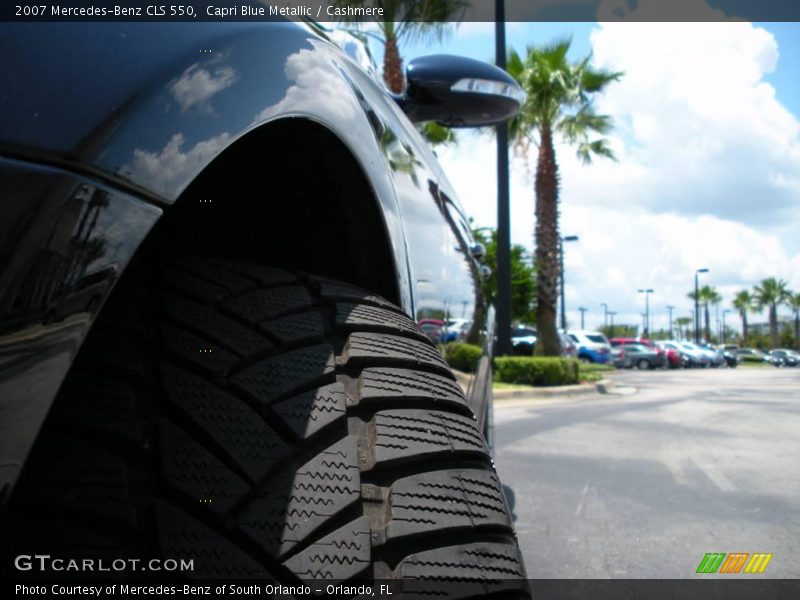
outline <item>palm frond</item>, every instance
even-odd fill
[[[586,142],[578,144],[577,149],[577,155],[583,164],[591,164],[593,157],[598,156],[610,159],[616,161],[616,157],[605,139],[600,139],[590,142]]]

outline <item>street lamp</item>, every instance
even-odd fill
[[[609,338],[613,338],[614,336],[614,317],[617,313],[613,311],[608,311],[607,313],[610,318]]]
[[[495,302],[497,335],[496,355],[510,355],[512,350],[511,335],[512,309],[511,261],[510,226],[508,126],[505,122],[498,124],[496,129],[497,207],[497,289]],[[495,63],[499,69],[506,69],[505,5],[504,0],[495,0]]]
[[[695,312],[694,319],[695,323],[694,332],[695,343],[699,343],[700,320],[699,307],[699,279],[698,277],[700,273],[708,273],[710,269],[706,268],[696,269],[695,276]]]
[[[608,328],[608,304],[606,303],[601,303],[601,305],[604,309],[604,328]]]
[[[579,240],[579,236],[572,235],[570,236],[564,236],[560,238],[561,242],[559,246],[560,252],[560,273],[561,295],[561,329],[566,331],[566,320],[564,278],[564,255],[563,242],[575,242]]]
[[[643,329],[644,329],[644,338],[649,338],[649,294],[654,293],[654,289],[639,289],[637,293],[644,293],[646,300],[646,311],[644,316],[645,318]]]
[[[581,330],[585,330],[585,314],[588,310],[588,308],[583,307],[579,307],[578,310],[580,311],[581,315]]]
[[[672,312],[675,308],[674,306],[670,305],[666,306],[669,314],[669,318],[668,335],[669,339],[673,339],[673,327]]]
[[[725,315],[732,311],[729,309],[724,309],[722,313],[722,323],[721,342],[724,346],[726,339],[725,341],[726,332],[725,319]]]

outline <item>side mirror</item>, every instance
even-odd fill
[[[449,127],[476,127],[496,124],[508,120],[517,114],[526,98],[526,94],[508,73],[490,64],[464,57],[448,55],[429,55],[412,60],[406,69],[407,89],[405,95],[398,99],[400,106],[412,122],[434,121]]]

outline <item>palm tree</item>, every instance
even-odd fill
[[[458,21],[469,4],[468,0],[335,0],[336,5],[348,7],[367,7],[382,8],[382,14],[376,22],[380,33],[374,37],[384,44],[383,77],[390,91],[397,94],[402,93],[405,87],[405,81],[399,49],[399,41],[424,41],[432,40],[440,41],[451,29],[452,21]],[[363,18],[351,17],[356,23]]]
[[[704,285],[698,289],[698,302],[704,306],[704,322],[705,338],[706,342],[710,341],[710,320],[709,305],[721,302],[721,297],[713,286]],[[695,294],[693,291],[688,294],[689,299],[695,300]]]
[[[528,95],[519,115],[509,123],[509,131],[516,149],[525,157],[532,143],[538,148],[535,188],[535,215],[536,219],[534,264],[538,274],[537,303],[537,354],[558,355],[559,351],[555,314],[559,277],[559,247],[558,204],[559,178],[554,146],[554,136],[558,135],[567,142],[576,146],[579,158],[587,164],[595,156],[614,158],[606,139],[602,137],[612,129],[610,116],[596,114],[592,101],[593,96],[621,77],[621,73],[594,68],[589,64],[590,56],[572,64],[567,57],[571,43],[570,39],[561,39],[545,45],[528,47],[524,58],[512,49],[507,62],[508,72],[516,79]]]
[[[800,350],[800,293],[790,293],[787,303],[793,312],[794,318],[794,348]]]
[[[679,317],[675,319],[675,324],[678,326],[681,339],[688,339],[688,327],[692,322],[692,318],[688,317]],[[686,328],[686,333],[684,333],[684,328]]]
[[[786,281],[772,277],[764,279],[759,285],[754,287],[754,298],[758,311],[762,310],[767,306],[769,310],[769,321],[772,349],[778,346],[778,334],[777,311],[778,306],[788,301],[790,294]]]
[[[707,342],[711,342],[711,338],[709,324],[709,305],[716,305],[717,314],[717,325],[719,325],[718,316],[719,318],[718,306],[722,301],[722,296],[713,287],[707,286],[703,286],[708,288],[705,306],[705,310],[706,338]]]
[[[732,303],[733,307],[738,311],[742,322],[742,347],[748,347],[748,328],[747,315],[748,311],[752,310],[754,306],[754,300],[752,295],[749,290],[741,290],[736,294]]]

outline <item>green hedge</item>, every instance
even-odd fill
[[[452,342],[443,346],[443,355],[447,363],[454,369],[470,373],[474,372],[481,357],[483,352],[481,346],[458,342]]]
[[[499,357],[494,360],[494,380],[500,382],[521,384],[537,386],[553,386],[575,384],[579,382],[579,364],[577,360],[557,357]]]

